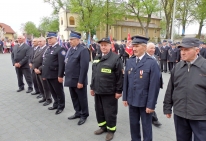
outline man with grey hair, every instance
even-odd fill
[[[145,53],[146,51],[146,46],[147,42],[149,39],[145,37],[137,36],[133,36],[132,39],[132,43],[134,55],[128,60],[126,65],[124,77],[123,98],[123,102],[124,106],[129,106],[130,129],[132,141],[141,141],[140,118],[142,122],[143,136],[143,140],[146,141],[152,141],[152,113],[154,112],[157,99],[160,85],[158,79],[160,79],[160,70],[158,65],[154,59],[153,59]]]
[[[176,141],[192,141],[192,134],[194,134],[194,141],[205,141],[206,139],[206,80],[206,60],[202,56],[198,56],[199,52],[199,43],[200,43],[199,39],[193,38],[183,38],[182,43],[178,47],[181,51],[181,61],[175,65],[176,66],[172,69],[170,78],[165,95],[164,102],[163,111],[167,118],[171,118],[172,114],[172,109],[174,114],[174,121],[176,133]]]
[[[151,42],[150,41],[147,45],[147,51],[146,49],[147,54],[155,60],[157,61],[158,64],[158,58],[157,60],[155,53],[154,55],[155,51],[155,44]],[[152,121],[153,125],[157,127],[161,126],[161,124],[158,120],[156,112],[153,112],[152,115]],[[160,88],[164,88],[162,87],[163,85],[163,81],[161,71],[160,72]]]
[[[32,81],[32,77],[29,65],[29,60],[31,53],[31,47],[30,47],[26,44],[25,43],[25,37],[23,35],[19,35],[17,39],[19,44],[18,44],[14,47],[11,55],[12,61],[13,66],[15,66],[18,82],[18,87],[20,88],[16,91],[19,92],[23,90],[24,90],[23,76],[23,74],[25,78],[28,85],[28,91],[27,89],[26,93],[29,93],[33,91],[33,89],[32,85],[33,85]]]
[[[32,93],[31,94],[31,95],[35,95],[40,94],[36,97],[38,98],[41,98],[42,96],[42,94],[40,92],[37,84],[36,75],[32,66],[33,62],[34,56],[38,48],[39,48],[38,43],[38,38],[34,38],[32,41],[32,47],[31,52],[30,61],[29,65],[32,71],[32,77],[34,85],[34,90],[36,90]]]
[[[41,103],[46,102],[42,105],[44,106],[47,106],[48,105],[52,102],[51,95],[48,84],[46,80],[43,80],[42,75],[42,69],[43,55],[45,51],[46,51],[48,47],[46,45],[46,39],[43,37],[42,37],[38,39],[38,46],[39,46],[34,55],[32,65],[32,69],[34,70],[38,86],[39,89],[41,93],[43,98],[38,102]]]
[[[48,85],[51,93],[54,100],[53,106],[48,108],[50,110],[56,110],[55,115],[62,113],[65,107],[65,96],[63,86],[64,69],[65,67],[64,61],[66,53],[65,49],[61,47],[58,43],[57,38],[57,33],[55,32],[50,32],[47,34],[47,38],[49,46],[48,48],[43,55],[42,70],[42,78],[48,82]]]

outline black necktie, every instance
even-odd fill
[[[140,60],[139,58],[136,58],[136,64],[138,64]]]

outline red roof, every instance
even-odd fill
[[[0,26],[3,27],[5,32],[7,33],[14,34],[15,32],[14,31],[10,26],[3,23],[0,23]]]

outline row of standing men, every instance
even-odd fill
[[[84,124],[89,114],[87,95],[87,89],[88,79],[87,74],[89,66],[89,54],[88,49],[80,44],[81,34],[76,32],[72,31],[70,35],[70,42],[71,48],[66,52],[64,48],[60,47],[57,42],[57,34],[52,32],[47,35],[47,38],[49,46],[47,48],[45,39],[41,37],[38,41],[38,47],[32,51],[30,47],[24,43],[24,36],[19,36],[18,39],[19,44],[15,46],[11,55],[12,57],[12,63],[15,67],[18,80],[18,84],[19,88],[17,92],[24,90],[23,75],[24,75],[28,85],[27,93],[33,92],[33,86],[32,75],[37,81],[37,86],[43,98],[39,102],[44,102],[44,106],[48,105],[52,102],[51,98],[51,94],[54,101],[52,106],[47,109],[52,110],[56,110],[56,114],[60,114],[65,108],[65,96],[63,88],[63,78],[65,74],[64,86],[69,87],[70,94],[75,112],[72,116],[68,117],[69,120],[79,118],[78,125]],[[93,133],[97,135],[108,132],[105,140],[108,141],[112,140],[116,129],[116,125],[118,106],[117,100],[122,96],[123,84],[123,63],[119,56],[111,51],[111,43],[108,38],[104,38],[98,42],[102,53],[98,55],[94,58],[92,69],[92,76],[90,90],[91,95],[95,97],[95,108],[97,121],[100,128]],[[152,123],[152,114],[154,111],[154,106],[156,103],[158,93],[160,86],[160,82],[156,83],[156,80],[160,79],[160,71],[156,61],[146,54],[142,59],[143,61],[137,65],[128,63],[128,65],[134,65],[134,70],[130,70],[131,75],[137,69],[142,69],[142,77],[138,78],[142,81],[142,86],[150,78],[146,72],[154,68],[149,68],[152,63],[156,67],[153,76],[155,77],[152,81],[157,84],[150,90],[155,92],[154,97],[149,98],[151,102],[145,113],[149,118],[144,117],[148,124]],[[132,125],[136,120],[130,119],[132,140],[135,140],[136,136],[133,132],[139,128],[137,124]],[[134,38],[134,44],[142,43],[146,44],[147,40],[138,36]],[[140,104],[145,106],[147,97],[139,97]],[[132,94],[128,101],[128,103],[132,104],[130,100],[134,99],[138,99],[138,97],[133,98]],[[144,137],[149,139],[153,135],[149,132],[148,137],[144,136]],[[140,88],[143,89],[148,88],[148,84],[147,86]],[[128,85],[137,85],[137,83],[133,83]],[[133,113],[138,114],[130,110],[130,114]],[[138,115],[131,115],[133,118]],[[151,126],[147,129],[151,131]],[[146,65],[143,63],[150,63]],[[133,105],[134,107],[140,105]],[[132,59],[136,60],[133,56]],[[30,72],[32,67],[32,73]],[[136,111],[138,109],[132,109]],[[143,69],[148,69],[147,71]],[[38,93],[36,92],[32,94]]]
[[[145,141],[152,141],[152,118],[157,100],[159,90],[162,85],[160,69],[156,60],[151,56],[146,53],[146,43],[150,39],[138,36],[132,37],[132,42],[134,54],[128,61],[124,73],[124,88],[122,88],[123,82],[123,65],[119,56],[111,51],[111,43],[108,38],[104,38],[98,42],[102,53],[98,55],[94,58],[92,69],[92,76],[90,90],[91,95],[95,97],[95,108],[97,121],[100,128],[93,133],[97,135],[107,132],[106,141],[111,141],[116,130],[116,122],[118,107],[117,101],[122,95],[123,90],[123,102],[125,106],[129,106],[130,128],[132,141],[141,141],[140,128],[140,117],[142,121],[143,133],[143,137]],[[45,42],[45,38],[40,38],[39,45],[41,46],[35,52],[31,60],[29,59],[31,55],[30,49],[24,42],[24,36],[18,36],[19,45],[15,46],[14,50],[12,53],[12,62],[15,67],[17,75],[19,87],[18,92],[24,90],[23,75],[24,75],[29,86],[27,93],[29,93],[33,90],[31,76],[31,72],[28,64],[31,63],[30,67],[32,67],[37,80],[44,81],[45,83],[37,81],[38,89],[41,84],[42,86],[43,101],[47,97],[45,87],[46,84],[54,100],[53,106],[48,108],[50,110],[56,110],[56,114],[60,114],[64,110],[65,104],[65,97],[63,89],[63,78],[65,74],[64,86],[69,87],[71,97],[75,113],[75,114],[67,118],[70,120],[80,118],[78,125],[83,125],[89,115],[87,95],[87,88],[88,80],[87,75],[89,64],[89,56],[88,49],[81,45],[80,42],[81,34],[72,31],[70,35],[70,42],[71,48],[66,52],[64,48],[60,47],[57,42],[56,33],[49,33],[47,36],[49,47],[42,43],[41,45],[40,41]],[[40,54],[38,59],[38,53]]]

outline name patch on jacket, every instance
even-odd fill
[[[111,73],[111,69],[107,69],[103,68],[101,70],[102,73]]]

